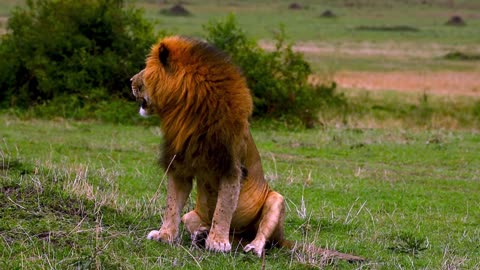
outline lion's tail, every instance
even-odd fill
[[[290,250],[293,252],[297,252],[315,255],[321,256],[323,260],[327,262],[337,259],[344,260],[352,263],[359,262],[363,262],[367,260],[361,257],[349,254],[343,253],[333,250],[325,249],[310,245],[299,244],[295,242],[290,241],[285,239],[279,242],[279,246]]]

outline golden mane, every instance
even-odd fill
[[[252,112],[252,99],[244,78],[238,69],[225,54],[205,42],[182,37],[175,36],[166,38],[152,47],[145,69],[144,79],[148,94],[156,107],[162,121],[162,127],[165,138],[173,147],[172,151],[176,153],[184,151],[187,145],[200,145],[196,141],[203,138],[215,138],[228,146],[235,144],[234,140],[240,132],[248,127],[248,119]]]

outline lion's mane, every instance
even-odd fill
[[[232,64],[228,56],[207,43],[193,39],[175,36],[163,39],[160,43],[153,46],[147,61],[144,76],[144,81],[149,95],[162,121],[162,129],[164,136],[164,147],[161,162],[165,169],[173,158],[181,163],[191,164],[193,170],[203,169],[194,166],[206,166],[220,174],[226,175],[234,173],[235,168],[233,158],[245,156],[239,153],[243,140],[242,135],[248,127],[248,119],[252,112],[252,99],[244,78],[236,66]]]

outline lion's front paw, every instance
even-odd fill
[[[160,241],[167,243],[173,243],[176,236],[175,233],[170,233],[165,230],[159,230],[161,231],[156,230],[152,230],[147,236],[147,239],[151,240]]]
[[[263,242],[263,244],[258,241],[252,241],[251,243],[245,246],[244,251],[247,252],[252,252],[259,257],[261,257],[263,252],[264,244]]]
[[[218,252],[229,252],[231,249],[231,245],[228,239],[224,240],[221,240],[217,238],[212,237],[208,236],[210,237],[207,237],[205,245],[207,250]]]

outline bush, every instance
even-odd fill
[[[152,26],[143,19],[141,10],[131,8],[124,8],[123,0],[29,0],[25,8],[18,8],[13,11],[8,22],[7,34],[3,36],[0,46],[0,105],[7,106],[27,107],[47,101],[60,96],[88,96],[92,89],[106,91],[107,96],[130,97],[129,78],[144,66],[144,61],[150,47],[157,39]]]
[[[480,54],[471,53],[467,53],[458,51],[453,51],[455,52],[450,52],[445,55],[444,58],[448,60],[452,60],[469,61],[476,61],[480,60]]]
[[[295,117],[310,127],[317,118],[318,113],[322,107],[332,102],[343,102],[343,97],[335,93],[336,84],[313,86],[308,83],[308,78],[312,73],[309,63],[303,59],[303,55],[292,50],[292,44],[287,44],[285,32],[282,26],[274,39],[276,44],[274,51],[268,52],[259,47],[255,41],[248,38],[243,30],[239,28],[234,16],[230,15],[226,19],[210,23],[204,27],[207,32],[207,41],[230,54],[234,62],[239,65],[247,79],[249,87],[253,94],[255,107],[254,116],[265,117]]]

